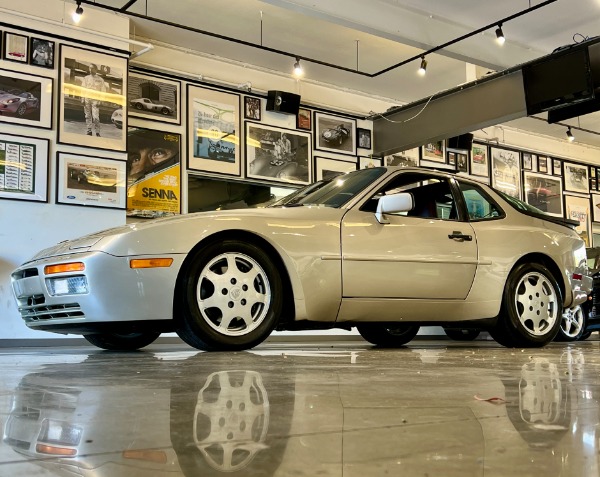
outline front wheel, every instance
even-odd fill
[[[208,351],[231,350],[244,350],[254,347],[266,339],[275,327],[280,318],[283,307],[283,286],[281,277],[275,265],[264,250],[250,243],[234,240],[226,240],[210,245],[196,253],[184,274],[179,299],[181,306],[176,332],[184,341],[195,348]]]
[[[581,306],[574,307],[576,308],[564,310],[559,331],[555,339],[557,341],[569,342],[581,340],[586,328],[586,322],[585,315]]]
[[[160,336],[160,333],[152,332],[141,332],[137,333],[110,333],[92,334],[84,335],[84,337],[88,342],[97,347],[107,350],[132,351],[142,348],[151,344]]]
[[[378,346],[389,347],[396,347],[401,346],[411,341],[417,334],[420,328],[418,325],[397,324],[391,323],[389,324],[369,324],[357,325],[357,329],[361,336],[367,341]]]
[[[541,347],[552,341],[558,333],[561,324],[562,298],[560,289],[554,277],[545,266],[535,263],[525,263],[516,267],[509,276],[504,289],[501,309],[496,325],[490,329],[491,336],[498,342],[507,347]]]

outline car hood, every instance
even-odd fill
[[[0,94],[0,100],[8,99],[19,98],[16,96],[11,94],[5,93],[4,94]]]
[[[104,230],[75,239],[62,242],[37,253],[30,261],[82,252],[101,251],[117,256],[171,254],[185,254],[203,238],[213,233],[225,230],[245,230],[267,238],[279,234],[294,234],[301,238],[311,233],[317,223],[323,223],[337,229],[346,210],[320,206],[305,206],[288,208],[259,208],[195,213],[151,220]]]

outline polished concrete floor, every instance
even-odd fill
[[[361,341],[289,343],[271,342],[245,353],[200,353],[183,344],[156,344],[136,353],[103,352],[90,347],[0,348],[0,424],[4,432],[0,450],[0,476],[296,476],[324,477],[417,476],[600,476],[600,341],[593,339],[571,344],[554,343],[540,350],[502,348],[491,341],[460,342],[418,339],[401,349],[376,349]]]

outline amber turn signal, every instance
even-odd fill
[[[43,454],[53,455],[58,456],[74,456],[77,454],[77,450],[72,448],[60,447],[47,445],[38,443],[36,446],[36,452]]]
[[[170,267],[173,262],[173,258],[154,258],[150,259],[130,259],[130,268],[134,269],[145,268],[151,268]]]
[[[59,273],[79,271],[85,271],[85,264],[81,262],[71,262],[73,263],[68,263],[56,265],[49,265],[44,267],[44,273],[47,275]]]

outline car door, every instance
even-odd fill
[[[437,299],[465,299],[472,285],[477,266],[477,242],[474,230],[468,222],[459,220],[458,207],[450,180],[445,177],[414,172],[400,172],[375,193],[371,199],[357,205],[344,216],[341,227],[343,297]],[[379,195],[407,191],[413,194],[415,208],[405,214],[386,214],[385,219],[390,223],[380,223],[375,216],[374,209]]]

